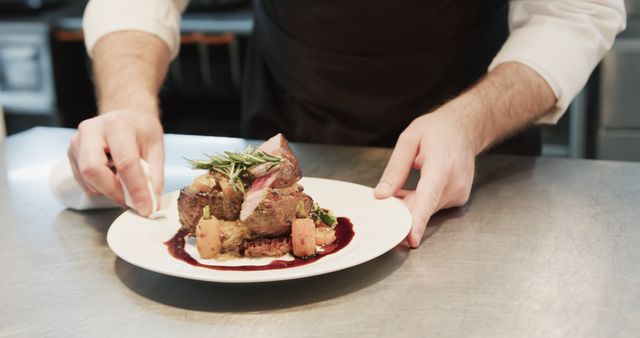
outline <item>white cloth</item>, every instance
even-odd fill
[[[52,169],[49,176],[49,183],[50,189],[55,198],[62,204],[69,208],[76,210],[87,210],[96,209],[115,208],[120,206],[103,195],[90,195],[84,192],[75,179],[68,159],[63,158]],[[158,202],[153,187],[149,173],[149,167],[147,162],[141,159],[140,163],[146,176],[148,189],[152,199],[153,212],[148,217],[152,219],[160,218],[165,216],[166,212],[159,209]],[[122,179],[118,176],[122,185],[125,198],[125,204],[133,209],[133,204],[128,190]]]
[[[563,114],[572,100],[583,87],[592,71],[612,45],[616,35],[626,27],[626,14],[623,0],[510,0],[509,22],[510,34],[506,42],[491,64],[489,70],[502,63],[513,61],[522,63],[532,68],[549,84],[557,99],[556,106],[538,122],[545,123],[555,123]],[[86,8],[83,24],[87,49],[90,55],[96,42],[104,35],[118,30],[140,30],[154,34],[165,42],[175,58],[179,49],[179,34],[180,16],[189,0],[91,0]]]

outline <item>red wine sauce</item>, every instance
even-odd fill
[[[338,223],[335,228],[336,240],[331,244],[323,246],[323,251],[318,253],[314,256],[305,259],[296,257],[292,261],[279,260],[275,260],[266,265],[261,265],[257,266],[253,265],[231,266],[209,265],[200,263],[185,251],[186,238],[189,232],[183,230],[178,231],[173,238],[165,243],[171,256],[192,265],[200,267],[218,270],[233,271],[253,271],[289,268],[308,264],[316,261],[328,255],[336,252],[348,245],[354,236],[353,225],[347,217],[338,217]]]

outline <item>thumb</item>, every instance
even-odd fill
[[[162,143],[159,144],[150,146],[148,150],[147,159],[149,166],[149,172],[151,177],[151,181],[156,195],[156,199],[158,202],[159,209],[161,200],[160,198],[164,188],[164,151]]]

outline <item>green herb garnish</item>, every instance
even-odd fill
[[[207,204],[204,208],[203,206],[203,219],[207,220],[210,219],[211,219],[210,208],[209,204],[208,206]]]
[[[192,169],[208,170],[211,172],[217,172],[227,177],[235,190],[245,191],[245,181],[252,177],[248,170],[259,165],[267,165],[266,171],[282,162],[282,158],[266,153],[249,145],[243,152],[231,152],[225,151],[224,154],[210,155],[206,155],[209,160],[194,160],[186,159]]]
[[[332,228],[334,228],[337,223],[337,219],[332,212],[327,209],[322,208],[321,209],[317,203],[314,203],[312,212],[311,217],[317,225],[321,222]]]

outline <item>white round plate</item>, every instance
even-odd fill
[[[301,278],[328,273],[355,266],[373,259],[381,255],[398,245],[409,233],[411,225],[411,216],[402,202],[394,198],[380,200],[374,199],[372,188],[348,182],[325,179],[304,177],[300,182],[309,195],[324,208],[331,209],[336,216],[349,218],[353,225],[354,237],[347,246],[338,251],[306,265],[282,269],[255,271],[223,271],[194,266],[170,256],[165,242],[172,238],[180,227],[177,206],[178,191],[163,195],[163,205],[167,211],[166,218],[153,220],[142,217],[131,211],[125,212],[114,221],[107,234],[108,245],[117,256],[134,265],[156,272],[173,276],[205,281],[229,283],[247,283],[277,281]],[[256,265],[267,264],[274,258],[264,259],[255,259],[243,258],[219,262],[215,260],[197,259],[202,263],[212,265]],[[195,258],[199,257],[192,241],[187,241],[187,251]]]

